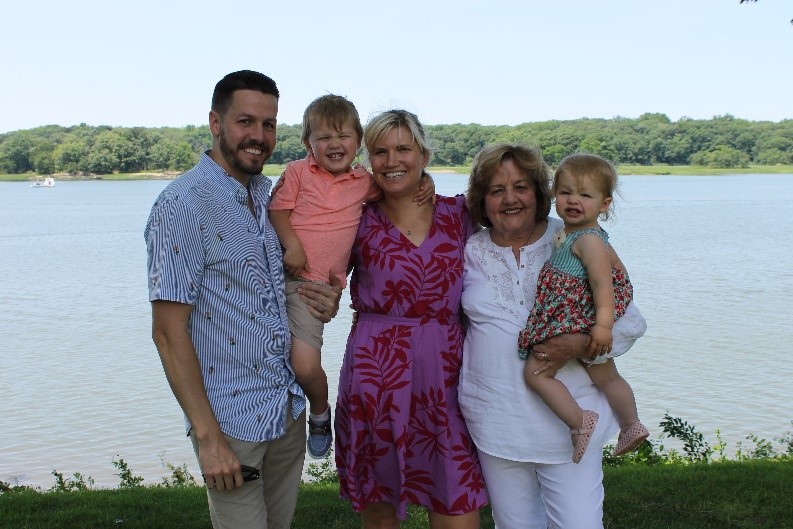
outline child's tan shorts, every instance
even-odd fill
[[[314,282],[303,279],[294,279],[287,277],[285,290],[286,294],[286,307],[292,335],[319,351],[323,343],[323,337],[324,323],[317,319],[309,313],[308,309],[304,302],[301,300],[297,290],[300,285],[307,282]]]

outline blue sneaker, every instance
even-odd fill
[[[315,459],[324,459],[330,452],[332,444],[332,438],[331,418],[318,423],[309,418],[308,422],[309,428],[309,434],[307,440],[307,450],[311,457]]]

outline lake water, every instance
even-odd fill
[[[167,181],[60,182],[53,188],[30,188],[27,183],[0,183],[0,295],[2,310],[0,324],[0,480],[49,487],[54,483],[51,471],[91,475],[99,486],[117,485],[112,459],[121,457],[150,484],[168,474],[161,461],[186,465],[198,475],[190,443],[183,433],[181,412],[168,386],[150,336],[150,308],[147,299],[143,229],[151,204]],[[622,176],[615,218],[604,225],[632,276],[636,302],[648,320],[648,333],[617,365],[636,391],[640,414],[655,438],[661,434],[658,424],[666,411],[691,423],[714,445],[719,428],[731,451],[752,432],[771,441],[793,430],[791,341],[793,312],[793,251],[790,243],[793,230],[793,175],[744,175],[736,176]],[[344,309],[327,329],[323,360],[331,382],[332,400],[351,315]],[[467,180],[461,175],[436,174],[437,191],[446,195],[464,192]]]

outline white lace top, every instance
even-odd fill
[[[459,403],[472,437],[479,450],[494,456],[512,460],[545,463],[565,463],[571,461],[572,449],[568,427],[555,416],[539,397],[528,389],[523,379],[523,361],[517,355],[517,335],[524,327],[534,301],[538,276],[543,264],[551,256],[553,235],[563,227],[560,219],[550,218],[546,231],[538,241],[521,249],[519,264],[510,248],[496,246],[491,240],[489,230],[481,230],[469,239],[466,248],[462,304],[469,321],[464,348],[459,390]],[[595,387],[579,362],[571,361],[555,375],[565,384],[582,407],[599,412],[600,418],[589,449],[601,449],[617,431],[617,423],[604,396]],[[614,326],[613,350],[624,352],[644,333],[647,324],[632,303]]]

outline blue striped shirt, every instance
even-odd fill
[[[295,419],[305,407],[302,391],[297,384],[289,360],[291,341],[285,303],[282,251],[275,231],[267,220],[267,208],[272,182],[261,174],[252,177],[249,186],[256,212],[255,219],[247,205],[248,191],[204,153],[198,165],[169,184],[154,203],[144,234],[147,243],[149,299],[170,301],[193,305],[188,329],[198,356],[209,401],[223,432],[237,439],[254,442],[270,440],[284,435],[289,392],[295,395],[291,411]]]

